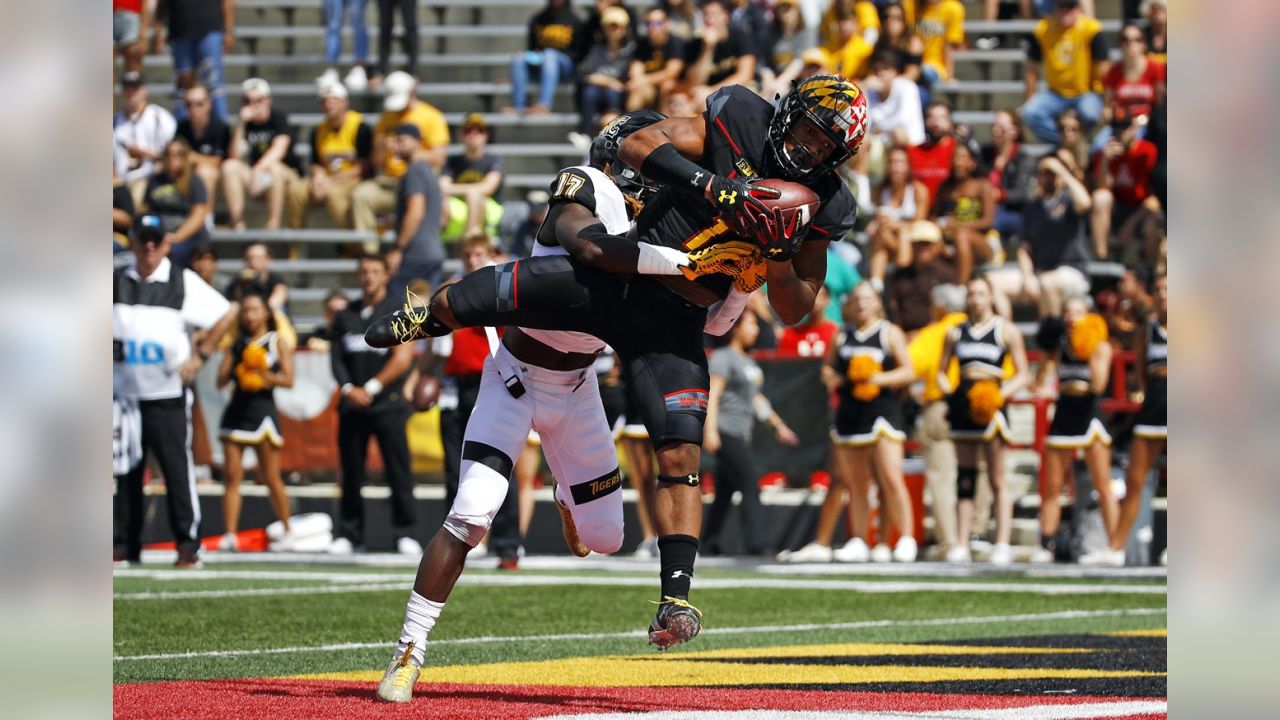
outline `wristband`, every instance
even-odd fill
[[[671,143],[666,143],[651,151],[643,162],[641,168],[642,175],[661,184],[690,188],[702,195],[713,173],[684,157]]]
[[[382,390],[384,386],[376,377],[368,381],[363,385],[363,389],[371,396],[377,396]]]
[[[671,248],[644,243],[638,243],[637,273],[647,275],[666,275],[671,276],[680,274],[680,267],[690,265],[687,253]]]
[[[355,386],[351,383],[345,383],[341,386],[340,391],[341,395],[345,397]]]

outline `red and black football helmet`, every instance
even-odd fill
[[[866,96],[856,84],[840,75],[817,75],[799,82],[779,103],[769,124],[768,139],[774,161],[782,175],[791,180],[806,180],[830,173],[858,152],[869,123]],[[828,156],[817,163],[804,163],[804,155],[812,156],[812,152],[801,143],[796,142],[790,151],[785,144],[803,119],[808,120],[836,144]]]

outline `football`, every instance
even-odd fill
[[[776,198],[760,197],[761,202],[768,208],[782,210],[784,225],[790,227],[794,221],[795,225],[793,232],[809,224],[817,213],[821,202],[817,194],[807,186],[797,183],[779,179],[767,178],[756,183],[756,187],[764,187],[776,190],[782,194]]]

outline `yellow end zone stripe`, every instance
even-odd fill
[[[1130,630],[1105,633],[1106,636],[1113,637],[1168,637],[1168,633],[1167,629],[1142,629],[1138,630]]]

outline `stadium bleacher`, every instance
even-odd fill
[[[460,153],[459,130],[465,114],[481,110],[495,133],[489,149],[503,160],[507,170],[502,200],[520,200],[530,189],[544,188],[558,168],[581,160],[581,153],[565,137],[577,122],[567,83],[558,90],[553,114],[538,116],[509,116],[495,111],[507,102],[509,57],[524,48],[527,20],[544,5],[538,0],[472,0],[464,3],[441,0],[420,0],[419,96],[444,112],[455,142],[448,152]],[[231,108],[238,107],[242,79],[259,75],[272,83],[274,106],[287,113],[298,134],[295,152],[304,157],[309,153],[308,134],[320,117],[314,81],[325,69],[322,3],[317,0],[241,0],[237,3],[235,39],[232,51],[224,57],[225,88]],[[999,50],[964,50],[955,55],[957,80],[938,85],[934,91],[952,105],[957,122],[971,125],[979,139],[986,139],[994,108],[1019,105],[1023,90],[1023,44],[1035,26],[1034,21],[986,21],[970,19],[965,24],[967,37],[996,36],[1002,40]],[[308,215],[317,230],[216,232],[211,235],[221,258],[235,257],[244,241],[268,241],[278,258],[274,267],[296,288],[291,308],[301,328],[313,326],[321,317],[319,288],[355,286],[350,263],[333,256],[337,245],[362,241],[367,237],[350,231],[327,229],[321,208]],[[171,59],[166,55],[150,55],[143,63],[153,102],[170,106],[174,89]],[[381,107],[377,93],[352,93],[352,107],[374,122]],[[1100,0],[1097,4],[1101,17],[1118,17],[1119,0]],[[378,30],[375,9],[368,9],[371,47],[376,48]],[[968,18],[982,17],[982,3],[972,0],[965,2]],[[249,226],[260,225],[259,205],[249,204]],[[1119,20],[1103,20],[1104,31],[1111,37],[1120,29]],[[235,272],[239,259],[219,261],[219,272]],[[1111,276],[1119,272],[1107,264],[1094,264],[1099,276]],[[650,1],[628,0],[627,4],[644,9]],[[572,0],[582,10],[593,4],[588,0]],[[404,55],[395,53],[391,62],[403,63]],[[344,66],[352,60],[348,53],[341,60]]]

